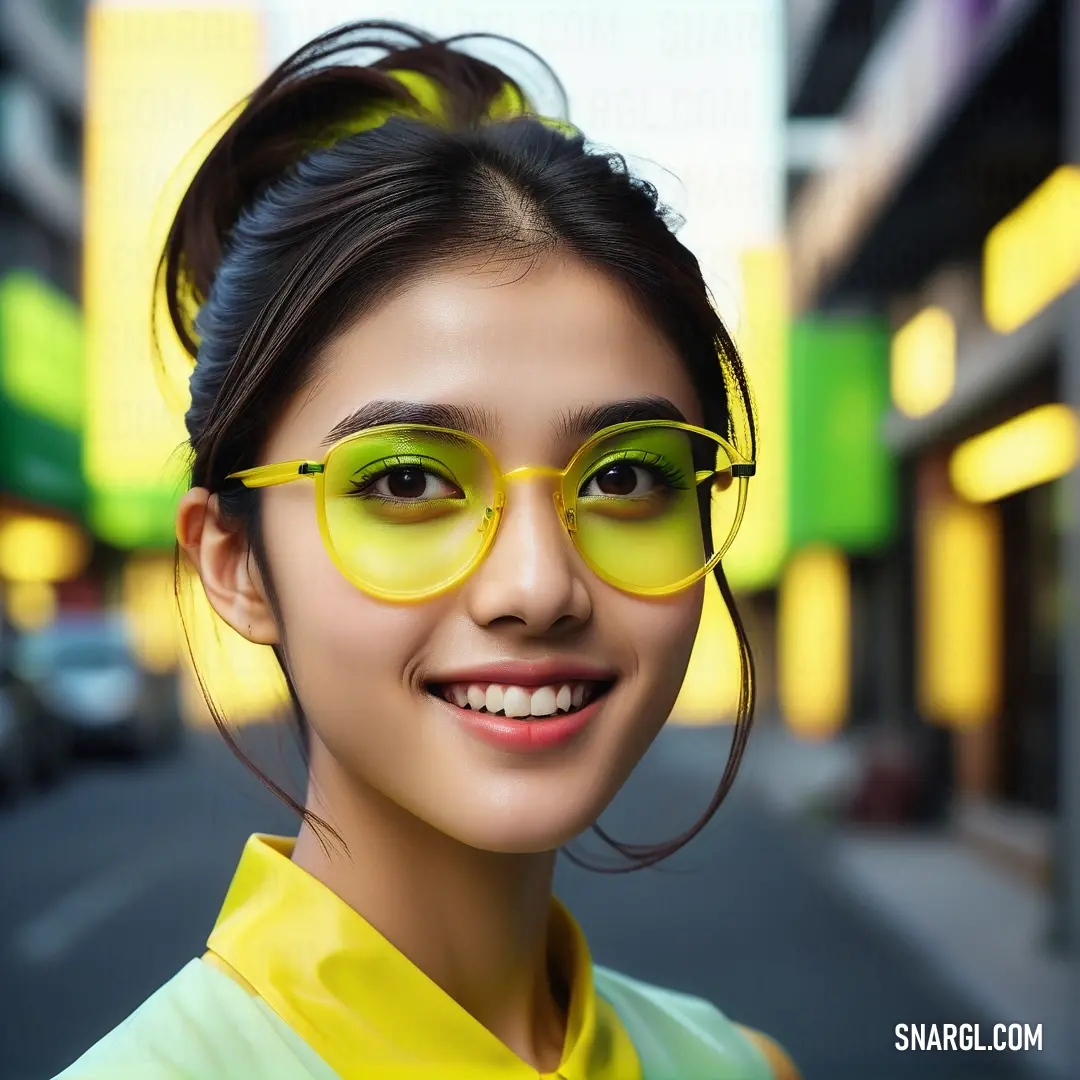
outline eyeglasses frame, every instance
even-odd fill
[[[551,466],[521,466],[504,473],[491,449],[481,439],[462,431],[425,424],[411,423],[381,425],[345,436],[330,447],[320,461],[299,459],[262,465],[228,474],[226,480],[238,481],[251,490],[283,485],[306,477],[315,481],[317,522],[325,548],[338,571],[357,588],[379,600],[399,604],[418,603],[432,600],[453,590],[474,572],[491,550],[506,506],[509,483],[548,477],[555,485],[553,496],[558,517],[577,554],[594,574],[609,585],[636,596],[659,597],[681,592],[706,576],[719,562],[737,536],[744,516],[749,480],[755,473],[757,465],[715,432],[680,421],[650,420],[624,422],[601,429],[585,440],[562,469]],[[436,587],[417,594],[389,593],[359,582],[340,556],[332,538],[326,510],[325,476],[331,457],[342,448],[374,434],[387,434],[400,431],[422,431],[464,440],[480,450],[490,466],[494,484],[492,505],[487,507],[480,528],[485,534],[482,544],[470,562],[452,578]],[[567,479],[590,448],[625,431],[658,428],[675,429],[702,436],[718,444],[731,459],[731,477],[739,483],[735,517],[728,537],[700,569],[669,586],[637,587],[618,580],[598,568],[576,540],[576,492],[569,506],[565,497]],[[716,474],[716,470],[700,470],[695,473],[696,486]]]

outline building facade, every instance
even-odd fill
[[[85,526],[85,488],[82,465],[84,390],[80,273],[82,222],[81,167],[83,132],[83,4],[74,0],[9,0],[0,7],[0,573],[5,617],[17,625],[41,623],[59,605],[83,602],[96,547]]]
[[[851,639],[845,722],[894,727],[922,748],[922,795],[984,851],[1037,880],[1056,897],[1059,941],[1080,949],[1080,822],[1075,794],[1080,739],[1078,521],[1076,405],[1080,379],[1080,172],[1077,10],[1065,0],[793,2],[789,5],[789,124],[792,136],[788,221],[794,336],[805,326],[880,326],[887,340],[875,353],[890,392],[874,438],[891,462],[891,522],[866,545],[837,544],[850,565]],[[850,424],[863,422],[850,404],[841,404]]]

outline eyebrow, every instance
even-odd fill
[[[657,396],[644,396],[620,400],[590,407],[584,407],[564,412],[554,422],[556,434],[560,439],[579,438],[585,439],[608,427],[618,424],[638,421],[665,420],[686,423],[686,418],[674,403],[665,398]]]
[[[324,438],[323,445],[328,446],[351,435],[370,428],[395,424],[421,424],[461,431],[483,439],[493,439],[501,428],[499,422],[489,411],[477,406],[460,406],[447,404],[389,400],[370,402],[341,420]]]
[[[324,438],[322,445],[327,446],[356,433],[375,427],[394,424],[421,424],[461,431],[483,439],[494,439],[502,426],[493,414],[478,406],[459,406],[450,404],[387,400],[370,402],[342,419]],[[553,421],[556,436],[561,439],[579,438],[584,439],[610,426],[633,421],[662,420],[686,422],[684,414],[668,399],[657,396],[642,396],[565,411]]]

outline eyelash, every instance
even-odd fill
[[[367,494],[369,489],[379,480],[396,469],[409,468],[421,469],[438,477],[446,483],[455,483],[444,474],[431,459],[415,456],[404,456],[394,458],[382,459],[368,471],[350,479],[350,489],[346,494],[359,496]],[[368,496],[376,498],[381,496]]]
[[[625,463],[639,466],[657,474],[668,488],[676,490],[683,490],[687,488],[683,472],[658,455],[637,451],[624,451],[603,461],[593,468],[581,485],[578,494],[595,478],[612,465]]]

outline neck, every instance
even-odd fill
[[[316,747],[312,747],[312,782],[306,807],[340,834],[345,850],[330,836],[326,844],[306,822],[301,828],[292,859],[357,911],[409,960],[522,1059],[542,1071],[554,1071],[560,1062],[566,1019],[551,985],[548,960],[548,929],[555,853],[507,854],[477,850],[448,837],[378,793],[341,774]]]

